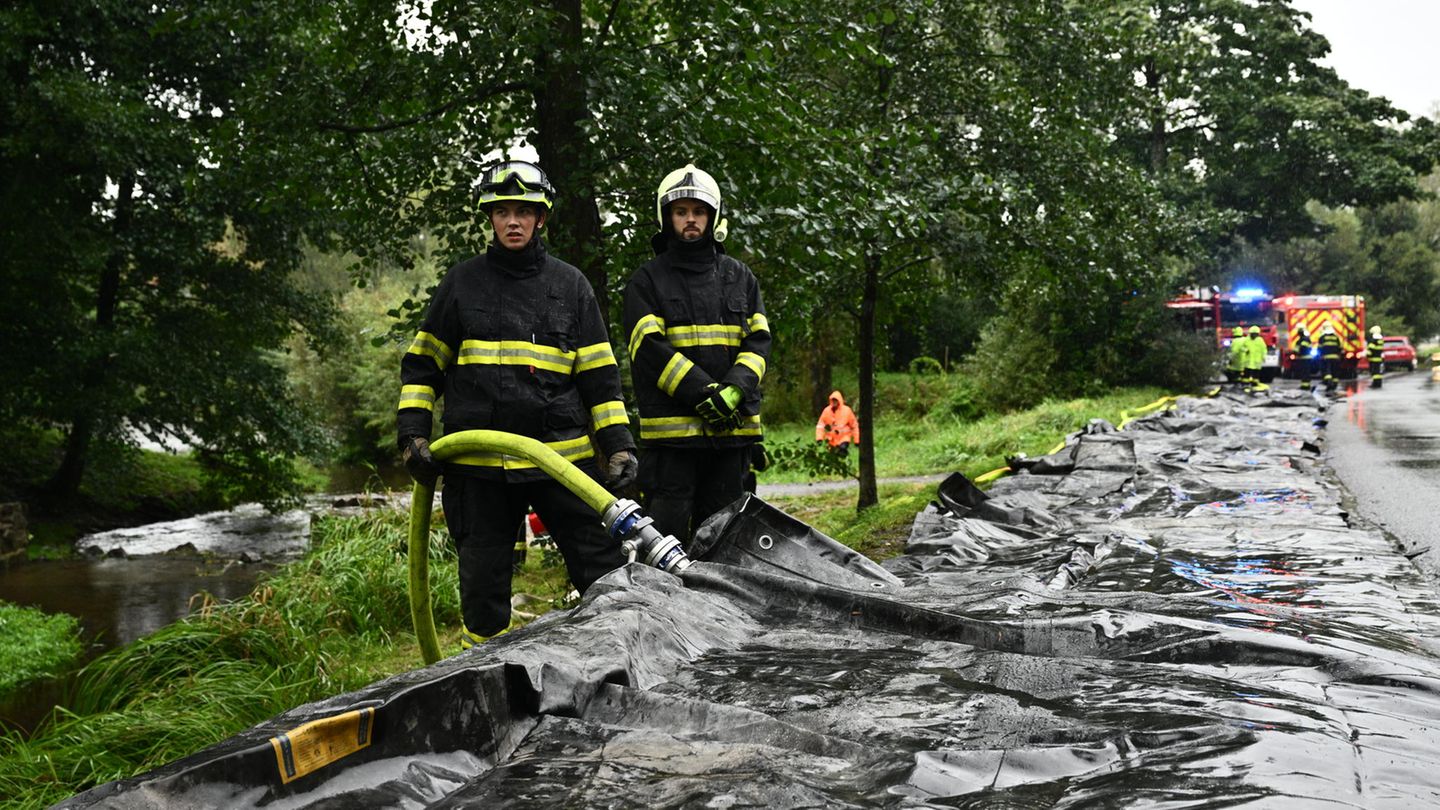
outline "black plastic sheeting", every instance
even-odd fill
[[[1181,399],[1174,410],[1136,421],[1122,431],[1095,422],[1054,456],[1016,462],[1027,468],[983,493],[957,475],[941,485],[936,503],[917,517],[905,555],[878,566],[757,499],[742,500],[707,525],[695,542],[697,562],[682,579],[634,564],[603,578],[576,608],[437,664],[292,711],[189,758],[72,798],[66,807],[858,807],[1419,807],[1440,804],[1440,612],[1431,586],[1380,533],[1348,524],[1337,489],[1320,459],[1316,400],[1277,392],[1270,398]],[[308,722],[366,707],[368,745],[284,785],[272,738]]]

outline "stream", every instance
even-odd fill
[[[187,616],[207,593],[216,601],[229,601],[248,594],[262,575],[305,552],[310,542],[310,523],[315,514],[351,514],[389,502],[389,496],[328,494],[309,497],[302,508],[271,514],[255,503],[224,511],[87,535],[75,542],[79,558],[26,561],[0,569],[0,600],[78,617],[87,645],[82,662],[143,637]],[[0,731],[11,728],[30,730],[64,698],[68,678],[33,685],[0,701]]]

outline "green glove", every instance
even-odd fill
[[[708,387],[709,395],[696,406],[696,412],[710,427],[725,430],[734,430],[740,426],[741,419],[737,409],[744,393],[736,386],[726,386],[722,387],[718,384],[712,384]]]

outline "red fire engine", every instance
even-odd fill
[[[1286,339],[1281,357],[1282,372],[1286,377],[1295,376],[1293,369],[1297,356],[1291,349],[1300,326],[1305,326],[1314,345],[1327,325],[1341,338],[1340,376],[1354,378],[1362,368],[1369,368],[1366,358],[1365,303],[1363,296],[1349,295],[1285,295],[1273,299],[1272,308],[1275,322]]]
[[[1248,330],[1251,325],[1260,326],[1262,336],[1267,346],[1267,356],[1261,370],[1261,379],[1268,381],[1280,371],[1281,361],[1277,347],[1277,328],[1272,312],[1273,298],[1263,290],[1255,288],[1241,288],[1228,292],[1222,292],[1216,287],[1188,289],[1183,295],[1165,303],[1167,308],[1184,319],[1187,326],[1197,333],[1210,333],[1214,335],[1217,348],[1223,352],[1227,350],[1233,338],[1233,331],[1236,326]]]

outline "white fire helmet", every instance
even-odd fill
[[[667,231],[670,226],[665,220],[664,207],[670,203],[680,199],[695,199],[709,206],[712,211],[712,228],[715,241],[724,242],[728,231],[728,221],[722,218],[722,198],[720,188],[712,176],[691,164],[670,173],[661,181],[657,191],[656,211],[658,224],[662,231]]]

